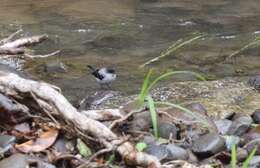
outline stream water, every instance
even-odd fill
[[[129,94],[137,93],[148,68],[154,68],[157,75],[171,69],[178,70],[189,70],[201,73],[213,79],[228,76],[250,75],[260,72],[260,49],[256,47],[247,50],[238,55],[232,63],[223,62],[227,56],[255,39],[260,32],[260,0],[216,0],[212,1],[206,0],[89,0],[79,0],[75,1],[67,0],[0,0],[0,22],[1,38],[22,27],[26,35],[43,34],[48,34],[51,39],[34,48],[37,54],[49,53],[58,49],[62,51],[59,55],[44,59],[38,59],[28,62],[25,67],[25,71],[29,72],[37,78],[57,85],[61,87],[70,100],[78,99],[99,89],[94,79],[88,72],[86,65],[90,64],[98,67],[107,66],[117,68],[118,78],[113,85],[113,89]],[[157,56],[177,40],[181,38],[185,39],[193,36],[195,32],[208,33],[206,37],[187,46],[151,65],[144,69],[138,69],[139,65]],[[66,73],[46,73],[43,67],[54,61],[63,62],[68,68]],[[166,82],[172,82],[176,80],[194,80],[189,76],[179,76]]]

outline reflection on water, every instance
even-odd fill
[[[156,56],[179,38],[191,37],[194,32],[208,32],[208,37],[184,48],[164,59],[149,66],[156,69],[160,73],[170,69],[191,70],[205,74],[213,78],[219,77],[243,75],[257,73],[260,69],[259,49],[250,49],[242,53],[233,64],[224,64],[223,60],[228,55],[254,39],[260,32],[260,9],[259,11],[260,1],[256,0],[238,0],[234,1],[228,0],[198,0],[194,1],[188,0],[175,1],[171,0],[80,0],[73,2],[69,0],[43,0],[39,1],[31,0],[1,0],[0,11],[0,20],[1,36],[4,36],[22,26],[27,34],[37,34],[48,33],[52,39],[36,48],[37,53],[46,53],[60,48],[63,52],[58,56],[47,59],[34,60],[28,64],[26,70],[40,78],[59,85],[65,90],[65,94],[72,96],[81,96],[87,92],[99,89],[92,77],[88,75],[86,65],[90,64],[98,66],[115,66],[119,74],[118,80],[114,85],[114,89],[130,93],[136,92],[142,80],[145,70],[139,70],[137,66]],[[48,74],[43,71],[42,65],[57,60],[65,63],[68,67],[68,72],[59,74]],[[178,77],[178,80],[192,80],[192,77]]]

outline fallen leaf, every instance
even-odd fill
[[[44,132],[35,140],[31,140],[21,144],[16,144],[15,147],[20,151],[25,153],[34,152],[39,152],[44,150],[51,146],[55,141],[58,135],[58,130],[54,129],[49,129],[48,131]]]
[[[86,158],[89,158],[92,154],[91,150],[90,149],[81,139],[77,139],[77,148],[80,154]]]
[[[14,128],[15,130],[20,132],[26,134],[30,133],[32,131],[29,124],[25,122],[24,123],[18,124],[14,126]]]

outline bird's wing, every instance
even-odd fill
[[[94,70],[96,71],[92,72],[92,75],[96,77],[97,79],[101,80],[105,77],[101,74],[100,74],[98,70]]]

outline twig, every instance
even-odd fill
[[[152,136],[152,133],[147,132],[143,131],[133,130],[127,130],[126,133],[137,134],[145,135]]]
[[[78,160],[83,163],[87,162],[86,161],[86,160],[80,158],[74,155],[70,154],[62,154],[58,156],[57,156],[54,161],[55,162],[56,162],[61,159],[74,159]]]
[[[88,160],[88,161],[77,167],[78,168],[83,168],[89,165],[92,160],[93,160],[100,155],[103,154],[113,151],[114,149],[115,148],[112,147],[108,148],[102,149],[97,152],[91,156]]]
[[[34,99],[43,110],[48,116],[56,125],[56,126],[60,128],[60,124],[52,115],[45,107],[42,107],[42,103],[39,102],[39,100],[36,95],[32,92],[31,93],[31,94]]]
[[[80,112],[82,113],[88,117],[95,120],[102,121],[109,121],[122,118],[124,116],[120,113],[120,109],[107,109],[103,110],[85,110]]]
[[[132,111],[128,113],[128,114],[121,118],[117,120],[113,121],[113,122],[109,127],[109,129],[113,129],[117,124],[126,120],[134,114],[143,112],[146,110],[143,108],[141,109],[140,109],[136,111]]]
[[[180,160],[173,160],[171,161],[170,161],[166,163],[161,167],[166,168],[171,168],[175,167],[190,168],[213,168],[209,165],[206,165],[196,166],[187,162],[188,161]]]
[[[0,45],[10,42],[14,37],[23,31],[23,29],[19,29],[19,30],[13,33],[6,38],[5,38],[0,41]]]
[[[175,122],[179,124],[183,124],[190,125],[198,123],[200,123],[200,121],[189,121],[182,119],[178,119],[174,117],[168,113],[163,111],[158,110],[158,114],[160,115],[164,115],[168,117]]]
[[[95,142],[100,142],[98,140],[89,136],[85,134],[80,130],[76,127],[75,128],[75,129],[77,132],[79,134],[83,137],[87,139]]]
[[[119,145],[120,145],[126,142],[127,140],[128,142],[129,137],[126,137],[125,139],[119,142],[113,146],[108,147],[104,149],[102,149],[93,154],[88,160],[87,162],[77,167],[78,168],[82,168],[86,166],[97,157],[100,155],[110,152],[115,151]],[[102,142],[105,143],[107,142]]]
[[[44,55],[29,55],[31,54],[24,53],[24,56],[30,58],[44,58],[56,55],[56,54],[60,53],[60,50],[57,50],[57,51]]]

